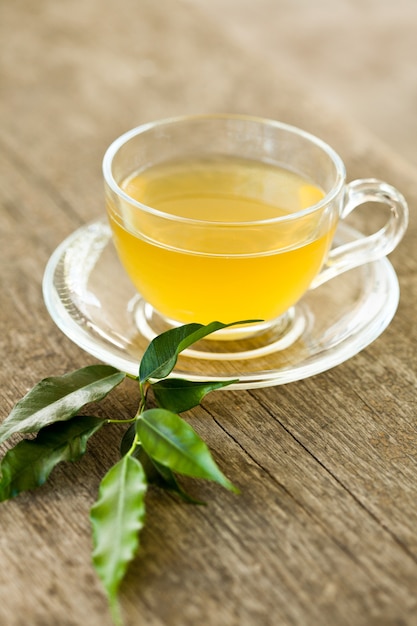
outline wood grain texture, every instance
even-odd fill
[[[43,305],[41,285],[44,266],[55,247],[78,226],[103,214],[101,158],[109,142],[123,131],[144,121],[187,112],[237,111],[281,119],[321,135],[338,150],[346,162],[349,178],[374,175],[399,187],[410,201],[411,225],[402,244],[391,258],[400,279],[402,299],[395,319],[385,333],[366,350],[336,369],[297,383],[255,391],[214,393],[189,415],[189,421],[206,440],[223,470],[243,491],[238,497],[210,484],[188,482],[189,489],[210,504],[206,507],[187,506],[153,489],[149,492],[147,525],[142,535],[142,551],[131,567],[121,592],[127,625],[182,626],[412,626],[417,623],[417,449],[416,406],[417,373],[415,308],[417,291],[415,170],[362,128],[332,112],[282,70],[277,71],[273,57],[232,41],[220,19],[190,3],[123,0],[116,5],[98,0],[63,2],[18,0],[0,5],[0,37],[6,44],[0,59],[0,243],[1,273],[0,346],[2,361],[0,372],[1,420],[16,402],[38,379],[77,368],[94,361],[55,329]],[[105,599],[90,562],[91,541],[88,514],[103,473],[118,456],[118,428],[99,431],[82,463],[59,465],[46,486],[0,506],[0,623],[9,626],[111,626]],[[99,407],[100,415],[127,417],[135,407],[136,389],[129,380]]]

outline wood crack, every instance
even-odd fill
[[[417,557],[399,537],[371,510],[359,499],[333,471],[329,468],[299,439],[271,412],[269,408],[259,397],[255,397],[249,390],[248,392],[268,413],[299,446],[326,472],[353,500],[380,528],[384,530],[405,554],[417,564]],[[311,516],[311,512],[300,503],[296,502],[302,506]],[[322,522],[319,518],[318,520],[322,526]],[[314,513],[312,516],[317,519]]]
[[[290,497],[297,506],[311,518],[325,531],[328,537],[328,528],[324,525],[322,520],[301,501],[295,497],[293,493],[283,484],[265,467],[229,432],[217,418],[206,409],[205,409],[216,424],[250,459],[259,469],[289,497]],[[334,544],[354,562],[360,567],[366,569],[358,558],[342,543],[333,535],[330,537]],[[318,461],[326,472],[328,470]],[[306,451],[309,455],[313,456],[307,449]],[[291,433],[288,433],[299,443]],[[287,429],[283,428],[288,432]]]

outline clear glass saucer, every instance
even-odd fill
[[[383,332],[394,316],[399,300],[399,284],[394,270],[388,259],[384,258],[343,274],[307,293],[291,312],[291,324],[294,331],[291,341],[277,341],[275,347],[266,354],[252,354],[250,358],[232,358],[226,346],[230,345],[228,341],[218,341],[224,353],[214,358],[204,357],[204,349],[182,353],[172,375],[198,381],[205,380],[240,379],[226,389],[266,387],[300,380],[327,370],[349,359],[367,346]],[[50,315],[61,331],[80,347],[96,358],[132,375],[137,375],[139,362],[149,342],[149,330],[138,322],[138,312],[147,308],[122,269],[113,246],[108,222],[104,219],[82,227],[62,242],[50,258],[45,271],[43,283],[44,300]],[[341,222],[334,243],[339,245],[360,237],[359,233]]]

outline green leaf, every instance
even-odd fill
[[[174,474],[169,468],[162,465],[153,459],[151,459],[139,443],[131,455],[139,460],[145,472],[148,483],[163,489],[174,492],[187,503],[198,504],[203,504],[205,503],[194,498],[185,491],[178,482]],[[125,433],[122,439],[120,449],[122,457],[131,449],[136,432],[136,424],[132,424]]]
[[[45,482],[56,465],[62,461],[77,461],[85,452],[88,439],[106,423],[103,419],[87,416],[77,416],[64,423],[58,423],[42,428],[35,440],[23,440],[6,453],[0,465],[0,502],[14,497],[23,491],[34,489]]]
[[[93,533],[93,565],[105,588],[115,623],[121,623],[117,595],[120,584],[126,572],[128,565],[135,555],[139,546],[139,532],[144,525],[145,511],[146,478],[145,473],[139,461],[131,456],[125,456],[110,469],[101,482],[97,502],[93,505],[90,515]]]
[[[165,378],[174,369],[179,353],[181,352],[197,341],[218,330],[235,325],[252,323],[259,320],[244,320],[227,324],[216,321],[206,325],[194,323],[173,328],[159,335],[152,340],[145,352],[140,363],[139,374],[140,384],[152,378],[157,379]]]
[[[238,381],[235,380],[206,382],[195,382],[182,379],[171,378],[162,380],[152,384],[154,395],[158,405],[175,413],[180,413],[191,409],[200,404],[205,395],[212,391],[222,388]]]
[[[190,504],[203,505],[206,503],[195,498],[186,492],[179,483],[174,473],[169,467],[165,466],[146,455],[150,463],[154,467],[153,482],[158,486],[166,490],[171,491],[179,496],[184,501]],[[144,456],[146,454],[143,450]]]
[[[102,399],[125,378],[126,374],[108,365],[92,365],[59,377],[52,377],[44,379],[34,387],[20,400],[0,427],[0,443],[6,440],[14,433],[26,433],[35,432],[54,422],[67,420],[74,416],[85,405]]]
[[[120,447],[120,452],[121,456],[125,456],[130,450],[132,446],[135,437],[136,431],[136,427],[135,423],[131,423],[125,432],[121,440]]]
[[[136,426],[137,432],[144,449],[152,459],[178,473],[197,478],[202,478],[215,481],[231,491],[238,491],[233,485],[223,474],[215,462],[206,444],[197,434],[188,423],[175,414],[165,409],[158,408],[146,410],[137,421]]]

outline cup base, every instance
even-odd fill
[[[186,350],[181,354],[191,358],[211,360],[244,360],[256,358],[286,349],[294,343],[304,332],[307,321],[301,309],[293,307],[280,317],[272,321],[228,328],[218,331],[209,337],[202,340]],[[131,301],[131,313],[140,334],[150,341],[158,335],[181,324],[172,320],[165,318],[139,295]]]

